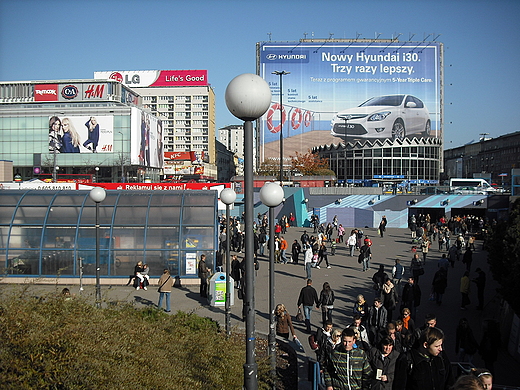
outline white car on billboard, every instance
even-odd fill
[[[431,122],[429,113],[423,102],[416,97],[411,95],[402,94],[374,97],[366,101],[357,107],[338,112],[333,118],[331,124],[331,134],[342,138],[363,139],[396,139],[401,140],[413,135],[427,137],[431,137]]]

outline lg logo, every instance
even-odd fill
[[[140,82],[140,76],[137,74],[132,75],[130,79],[129,76],[130,75],[126,75],[125,74],[124,79],[122,74],[118,72],[112,72],[108,79],[112,79],[120,82],[126,84],[139,84]]]

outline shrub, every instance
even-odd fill
[[[62,297],[27,298],[13,295],[0,297],[0,385],[1,389],[157,389],[241,389],[243,383],[244,341],[242,337],[226,338],[214,321],[191,314],[179,312],[174,315],[168,315],[156,309],[137,309],[130,305],[124,305],[97,309],[81,298],[66,300]],[[259,378],[267,378],[268,364],[261,359]],[[260,383],[259,388],[268,388],[268,383]]]

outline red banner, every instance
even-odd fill
[[[34,86],[34,101],[58,101],[58,84],[38,84]]]
[[[220,190],[224,188],[231,188],[231,183],[93,183],[88,185],[78,185],[76,189],[84,190],[95,186],[103,188],[107,190]]]
[[[161,70],[159,76],[153,84],[149,85],[153,87],[172,86],[204,86],[208,85],[207,78],[207,70]]]

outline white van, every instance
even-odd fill
[[[450,191],[455,194],[491,194],[497,191],[484,179],[474,178],[476,179],[468,178],[451,178],[450,181]]]

